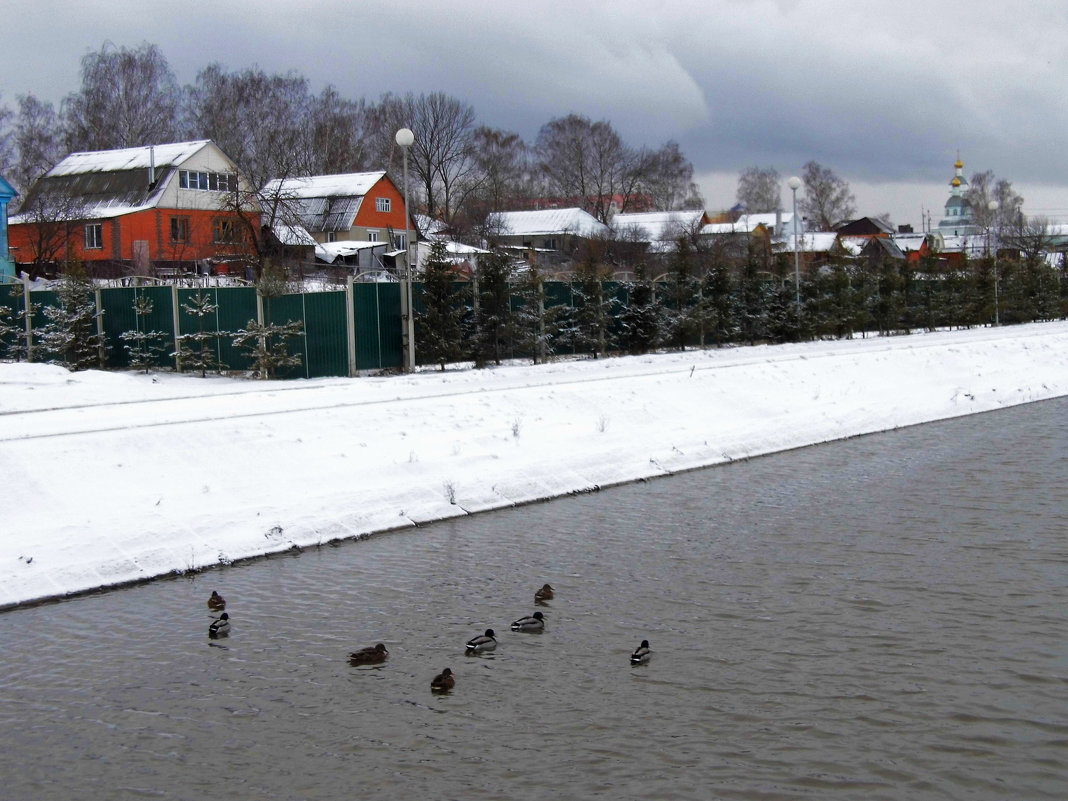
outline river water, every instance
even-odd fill
[[[0,797],[6,799],[561,799],[1065,799],[1068,781],[1068,402],[1062,399],[771,456],[679,476],[422,528],[0,615],[4,663],[0,684]],[[508,622],[534,611],[533,592],[546,581],[556,588],[543,634],[511,633]],[[227,639],[208,641],[206,598],[214,588],[227,598],[234,628]],[[382,666],[350,667],[347,652],[382,640],[391,653]],[[463,643],[491,626],[501,644],[491,656],[464,657]],[[449,695],[432,695],[429,680],[447,666],[458,680]],[[631,667],[628,655],[645,638],[655,652],[649,664]]]

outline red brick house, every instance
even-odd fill
[[[133,274],[151,275],[165,271],[203,271],[210,263],[248,256],[254,251],[251,238],[259,233],[259,208],[252,191],[234,163],[211,140],[196,141],[103,151],[70,153],[32,186],[18,214],[10,219],[9,233],[13,259],[32,274],[78,258],[96,275]]]

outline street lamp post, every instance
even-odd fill
[[[994,289],[995,315],[995,326],[1000,326],[999,315],[999,296],[997,260],[998,242],[998,236],[996,223],[997,217],[998,204],[996,200],[989,200],[987,208],[992,214],[991,224],[988,230],[993,236],[992,263],[993,267]]]
[[[788,179],[787,184],[792,193],[792,199],[793,215],[792,219],[794,246],[795,278],[796,309],[798,320],[798,335],[800,339],[801,313],[799,252],[798,239],[797,198],[797,192],[802,183],[801,179],[797,176],[793,176]]]
[[[415,372],[415,346],[413,290],[412,285],[414,276],[411,261],[408,190],[408,177],[407,156],[408,150],[414,141],[414,133],[408,128],[401,128],[396,132],[395,141],[402,151],[405,229],[405,277],[404,288],[406,331],[407,344],[406,351],[406,367],[409,372]]]

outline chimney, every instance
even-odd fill
[[[149,177],[149,189],[153,188],[156,181],[155,174],[154,146],[150,146],[150,154]]]

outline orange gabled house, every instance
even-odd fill
[[[403,195],[384,170],[370,172],[298,177],[271,180],[261,192],[265,204],[272,204],[272,215],[284,222],[299,222],[319,244],[338,242],[378,242],[393,250],[405,250],[407,245],[406,237],[415,230],[414,218],[406,221]]]
[[[260,212],[255,195],[235,164],[210,140],[69,154],[33,185],[18,213],[8,221],[13,260],[32,274],[77,258],[96,275],[131,273],[149,275],[162,270],[194,271],[215,261],[250,255],[254,250],[251,237],[258,235]]]

